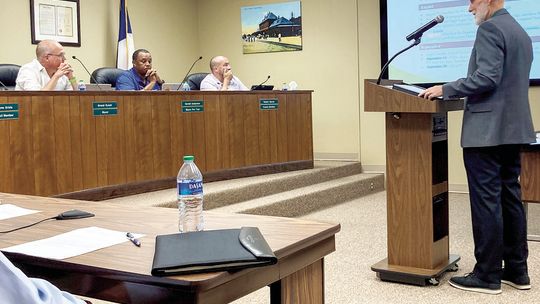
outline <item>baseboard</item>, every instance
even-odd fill
[[[366,165],[362,164],[362,172],[365,173],[381,173],[385,174],[386,172],[386,166],[382,165]]]
[[[357,153],[330,153],[318,152],[314,152],[314,159],[317,160],[328,160],[349,161],[360,161],[359,158],[359,154]]]
[[[468,185],[466,184],[449,184],[449,192],[456,193],[469,193]]]

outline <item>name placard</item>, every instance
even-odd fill
[[[277,98],[273,98],[269,99],[268,98],[266,99],[260,99],[259,102],[260,106],[260,110],[277,110],[279,106],[279,102]]]
[[[113,116],[118,114],[118,109],[117,102],[112,101],[110,102],[93,102],[92,105],[93,115],[96,116]]]
[[[19,117],[19,105],[17,104],[0,104],[0,120],[17,120]]]
[[[181,101],[181,108],[183,113],[202,112],[204,112],[204,101],[202,100],[185,100]]]

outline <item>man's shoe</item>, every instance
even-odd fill
[[[460,289],[468,291],[483,293],[490,294],[500,294],[502,291],[500,284],[492,283],[488,283],[481,280],[476,277],[474,273],[470,273],[464,276],[457,276],[453,277],[449,280],[449,284],[454,287]]]
[[[526,290],[531,289],[530,280],[529,276],[527,274],[519,276],[512,276],[506,273],[503,273],[501,283],[503,283],[520,290]]]

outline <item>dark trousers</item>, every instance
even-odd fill
[[[527,274],[527,263],[528,251],[526,231],[526,218],[521,198],[521,189],[518,179],[521,171],[520,152],[520,145],[502,145],[493,147],[463,148],[463,155],[469,186],[476,264],[473,271],[478,278],[488,283],[500,283],[502,272],[502,264],[504,260],[505,272],[516,275]]]

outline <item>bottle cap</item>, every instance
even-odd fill
[[[184,161],[191,160],[191,161],[194,160],[194,156],[190,155],[185,155],[183,158]]]

